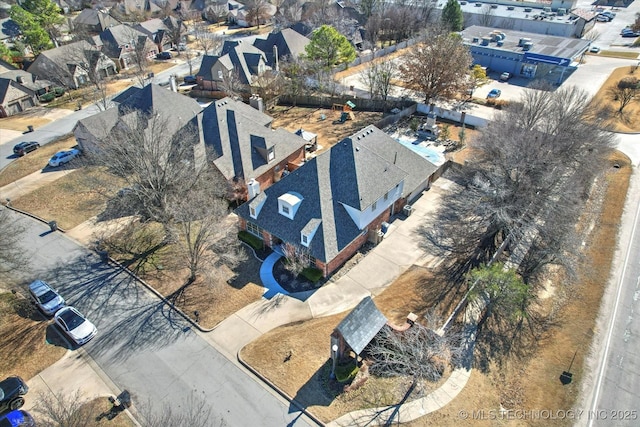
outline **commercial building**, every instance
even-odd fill
[[[485,67],[494,72],[508,72],[514,75],[533,79],[542,77],[559,85],[567,77],[567,73],[575,69],[580,60],[590,45],[590,41],[572,38],[552,36],[509,30],[497,30],[493,28],[477,26],[471,26],[461,32],[464,42],[469,48],[475,63]]]

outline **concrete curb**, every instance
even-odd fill
[[[316,416],[311,413],[292,397],[278,387],[268,379],[262,375],[255,369],[242,359],[239,351],[236,356],[240,364],[276,392],[288,401],[293,404],[303,413],[308,417],[319,425],[319,426],[324,427],[326,424],[318,419]]]

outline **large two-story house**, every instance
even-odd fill
[[[239,218],[239,227],[262,239],[267,246],[272,247],[283,244],[291,244],[304,249],[308,254],[311,264],[322,271],[325,277],[331,274],[355,253],[367,240],[375,238],[383,223],[408,202],[428,188],[438,168],[423,157],[398,143],[385,133],[374,126],[369,126],[338,143],[329,150],[312,159],[239,207],[236,211]]]

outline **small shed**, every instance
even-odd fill
[[[367,296],[346,316],[334,330],[331,336],[331,346],[337,345],[336,355],[338,359],[342,358],[345,353],[350,349],[358,356],[371,341],[387,322],[386,317],[382,314],[373,301],[371,297]]]
[[[297,135],[301,137],[307,142],[306,145],[306,150],[312,152],[316,151],[317,149],[317,134],[312,133],[307,131],[305,131],[301,128],[294,133]]]

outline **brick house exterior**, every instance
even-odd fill
[[[372,125],[334,145],[330,150],[308,161],[298,169],[289,173],[264,191],[256,195],[236,210],[239,228],[260,237],[267,246],[272,247],[284,243],[305,248],[311,263],[327,277],[354,255],[365,242],[376,238],[383,222],[388,221],[393,213],[402,207],[409,195],[415,193],[416,187],[430,180],[437,167],[424,158],[398,143],[382,131]]]

